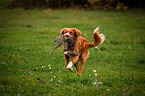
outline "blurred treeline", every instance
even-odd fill
[[[114,9],[122,11],[125,11],[129,9],[127,8],[134,8],[143,7],[144,9],[145,5],[145,0],[12,0],[11,5],[14,8],[20,7],[25,9],[42,8],[58,8],[56,9],[65,8],[77,8],[94,9],[103,9],[107,10],[108,9]]]

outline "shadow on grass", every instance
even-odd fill
[[[86,85],[90,85],[92,81],[91,79],[87,78],[82,78],[77,76],[77,78],[68,78],[64,80],[65,84],[69,84],[67,85],[75,83],[76,85],[77,83],[80,84],[80,83]]]

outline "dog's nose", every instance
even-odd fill
[[[69,33],[66,33],[65,36],[68,37],[69,37]]]

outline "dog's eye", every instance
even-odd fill
[[[72,32],[69,33],[72,34]]]
[[[67,33],[66,31],[65,33]]]

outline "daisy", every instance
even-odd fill
[[[95,85],[97,83],[95,82],[92,84]]]
[[[62,82],[60,80],[57,82]]]
[[[102,82],[98,82],[98,84],[102,84]]]
[[[96,72],[96,70],[93,70],[93,72]]]
[[[109,91],[109,89],[106,90]]]

